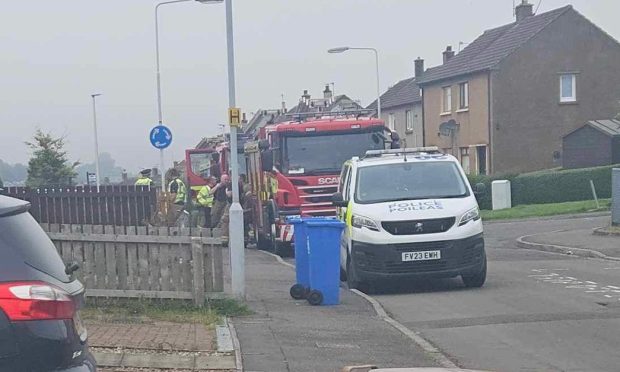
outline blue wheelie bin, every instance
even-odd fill
[[[294,225],[294,241],[296,272],[296,282],[290,289],[290,294],[293,299],[305,299],[310,290],[310,286],[307,235],[305,221],[298,217],[287,218],[288,223]]]
[[[308,302],[313,305],[335,305],[339,304],[340,277],[340,242],[342,232],[345,226],[343,222],[335,219],[325,218],[312,218],[304,221],[306,225],[306,229],[309,251],[310,285],[311,290],[307,296]]]

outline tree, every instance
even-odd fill
[[[101,178],[100,182],[103,184],[105,179],[107,178],[111,180],[111,182],[120,182],[122,179],[123,168],[116,165],[116,161],[112,157],[110,153],[102,152],[99,157],[100,161],[100,168]],[[92,163],[81,163],[80,166],[75,169],[77,173],[77,182],[82,183],[86,183],[86,172],[93,173],[97,170],[94,162]]]
[[[66,151],[64,151],[65,142],[63,137],[55,138],[49,133],[43,133],[39,128],[35,134],[32,142],[25,142],[33,152],[32,156],[28,164],[28,176],[25,184],[30,187],[55,186],[66,186],[72,184],[72,178],[76,176],[75,169],[79,163],[69,164]]]
[[[0,159],[0,176],[4,181],[8,183],[23,184],[27,177],[27,167],[19,163],[12,165],[5,162]]]

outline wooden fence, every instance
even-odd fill
[[[203,305],[206,297],[220,297],[223,293],[223,262],[221,241],[216,238],[189,235],[189,229],[133,227],[118,226],[42,224],[66,263],[74,261],[80,265],[76,276],[87,288],[88,297],[192,299],[199,307]]]
[[[98,193],[96,187],[89,186],[71,187],[54,187],[33,189],[22,187],[9,187],[0,192],[5,195],[29,201],[32,206],[30,212],[39,223],[66,224],[76,224],[138,226],[145,225],[151,218],[156,208],[157,199],[156,190],[147,186],[101,186]]]

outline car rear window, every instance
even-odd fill
[[[13,251],[18,258],[20,255],[24,262],[38,270],[47,274],[63,282],[70,282],[71,278],[65,273],[65,265],[62,260],[55,247],[47,235],[29,213],[20,213],[20,214],[4,217],[0,217],[0,257],[5,256],[5,252]]]

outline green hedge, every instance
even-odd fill
[[[587,200],[592,199],[590,180],[594,182],[596,189],[599,198],[611,198],[611,170],[620,165],[608,166],[570,170],[554,170],[540,171],[518,175],[476,176],[469,176],[469,180],[473,187],[477,183],[484,183],[488,191],[483,195],[477,197],[481,209],[492,209],[491,199],[492,195],[491,185],[493,180],[511,180],[512,202],[513,206],[525,204],[540,204]]]
[[[526,204],[539,204],[586,200],[593,198],[590,183],[591,179],[594,183],[597,194],[599,198],[611,198],[611,176],[612,168],[618,167],[618,164],[614,166],[609,166],[558,171],[540,172],[519,175],[512,180],[512,199],[513,205]]]

